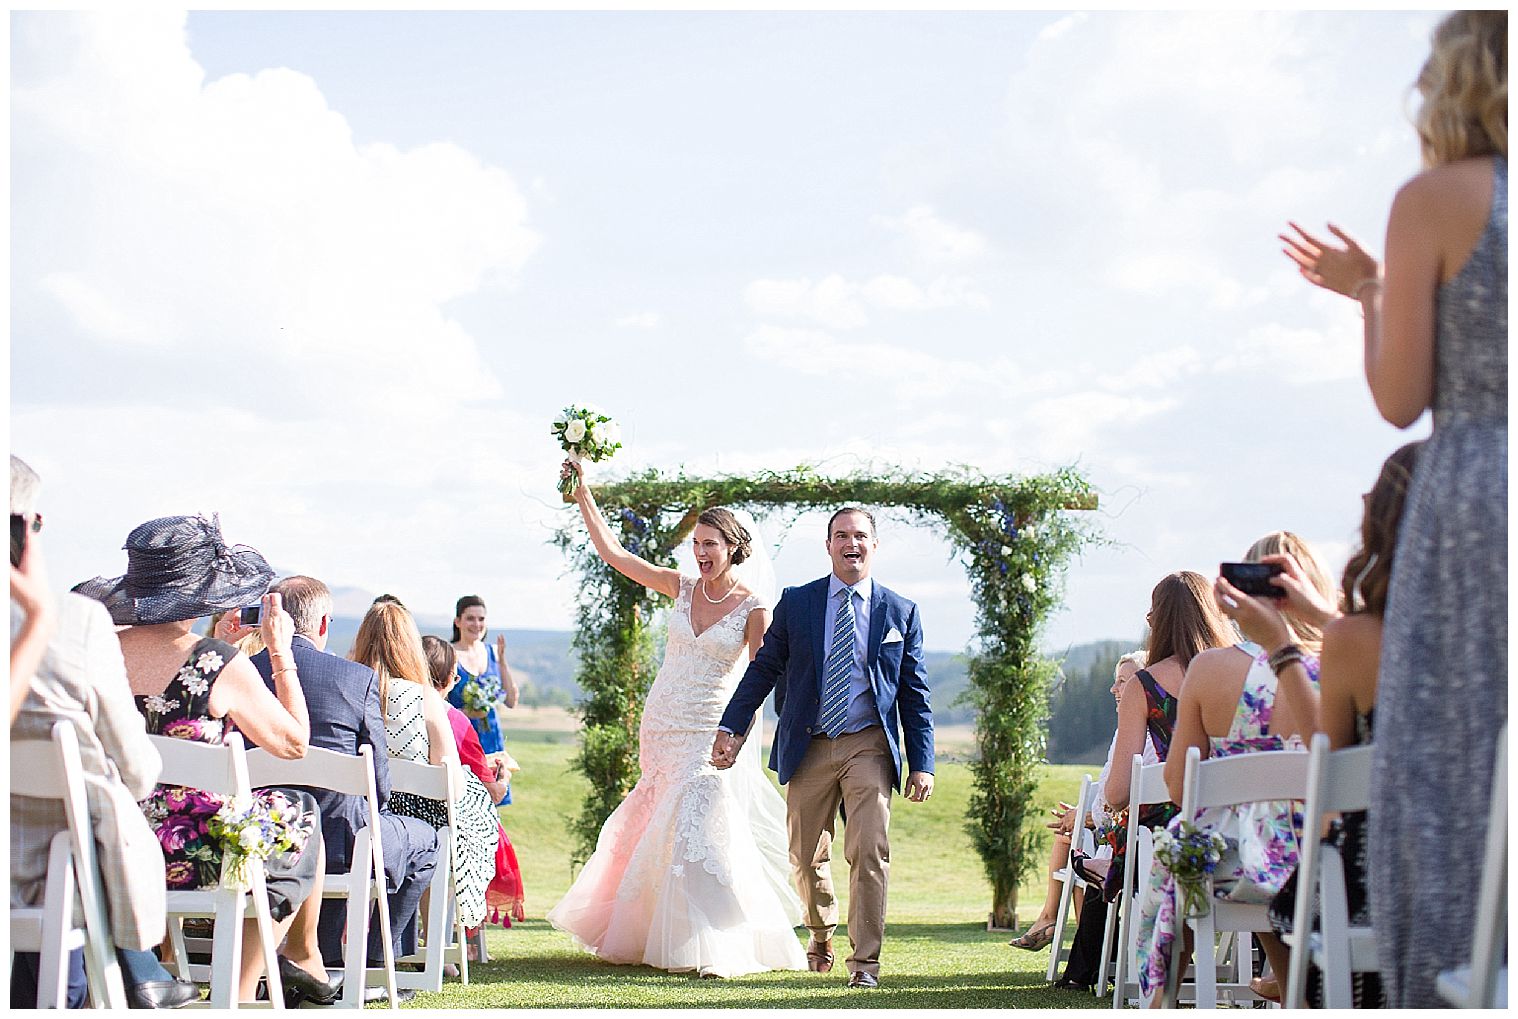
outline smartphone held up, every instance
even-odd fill
[[[1285,572],[1279,563],[1257,563],[1225,562],[1220,564],[1220,575],[1240,592],[1251,596],[1280,599],[1286,597],[1286,592],[1271,579]]]

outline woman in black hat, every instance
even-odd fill
[[[294,627],[277,594],[266,594],[274,573],[260,554],[244,546],[226,546],[216,517],[176,516],[151,520],[134,529],[127,538],[128,570],[124,577],[85,582],[77,590],[104,603],[116,623],[130,684],[150,733],[216,744],[234,727],[251,743],[282,759],[299,759],[305,756],[309,735],[307,708],[290,650]],[[316,803],[308,794],[291,790],[258,790],[259,799],[289,820],[279,826],[295,847],[272,856],[265,864],[269,900],[278,939],[291,932],[279,966],[288,997],[330,1005],[338,993],[328,982],[315,935],[324,865]],[[195,888],[217,883],[221,875],[221,849],[206,831],[206,821],[222,806],[220,798],[190,790],[160,786],[145,806],[166,856],[166,875],[170,888]],[[261,603],[260,633],[272,656],[274,689],[272,694],[245,655],[228,642],[194,633],[195,620],[218,611]],[[256,932],[244,933],[239,999],[253,1000],[263,968]]]

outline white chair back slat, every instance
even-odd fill
[[[278,945],[267,896],[263,864],[258,860],[249,861],[249,883],[245,888],[221,884],[203,889],[170,891],[167,896],[171,941],[174,945],[180,977],[209,980],[210,997],[190,1007],[237,1008],[251,1004],[237,1001],[245,918],[253,920],[264,966],[264,978],[268,991],[267,1007],[283,1011],[285,1003],[276,957]],[[160,735],[149,735],[163,761],[159,784],[188,787],[227,798],[241,810],[252,804],[254,786],[250,777],[244,740],[239,732],[229,732],[221,743],[211,744]],[[210,943],[210,967],[191,966],[185,954],[188,949],[181,925],[185,917],[209,917],[215,920],[215,933]]]
[[[1267,751],[1240,754],[1222,758],[1209,758],[1203,768],[1199,748],[1192,747],[1187,750],[1182,816],[1193,821],[1201,809],[1277,800],[1297,800],[1303,797],[1308,777],[1309,753],[1297,750]]]
[[[1302,800],[1306,798],[1311,755],[1302,750],[1260,751],[1201,761],[1200,748],[1192,746],[1186,753],[1181,817],[1194,823],[1202,809],[1262,802]],[[1199,918],[1187,918],[1185,922],[1195,933],[1196,1007],[1215,1008],[1219,991],[1238,1000],[1254,1000],[1258,997],[1248,988],[1249,955],[1243,948],[1247,941],[1230,936],[1234,933],[1270,930],[1268,914],[1264,905],[1212,902],[1210,909]],[[1177,972],[1183,941],[1179,936],[1172,944],[1172,960],[1166,986],[1162,992],[1166,1006],[1175,1007],[1182,975]],[[1231,966],[1233,978],[1222,986],[1217,983],[1218,966]]]
[[[1052,982],[1055,978],[1059,964],[1068,956],[1063,947],[1063,937],[1072,897],[1077,889],[1083,889],[1087,883],[1076,874],[1068,860],[1064,867],[1054,872],[1051,876],[1061,886],[1054,924],[1054,934],[1050,946],[1050,956],[1046,971],[1046,980]],[[1089,773],[1083,776],[1075,807],[1075,820],[1070,843],[1071,851],[1087,852],[1088,841],[1084,837],[1087,833],[1085,822],[1088,817],[1093,780]]]
[[[1466,1007],[1493,1008],[1499,1005],[1499,972],[1506,947],[1507,855],[1507,728],[1505,724],[1499,735],[1495,752],[1488,821],[1476,915],[1469,997],[1465,1003]],[[1505,989],[1500,1003],[1505,1006]]]
[[[237,804],[245,806],[250,802],[252,786],[247,769],[244,742],[240,733],[230,732],[220,744],[203,743],[160,735],[149,736],[164,763],[159,778],[160,784],[182,786],[232,798]]]
[[[356,756],[309,746],[303,760],[280,760],[259,747],[247,752],[247,771],[255,787],[288,786],[318,789],[364,798],[367,826],[355,833],[349,872],[325,875],[323,897],[348,899],[341,1006],[363,1008],[364,988],[372,983],[386,986],[389,1008],[398,1009],[396,975],[387,896],[378,795],[372,747],[364,743]],[[366,967],[368,922],[371,905],[377,912],[382,944],[383,966],[375,968]]]
[[[55,835],[50,847],[48,888],[37,918],[42,939],[39,972],[40,998],[55,997],[57,1007],[63,1007],[66,990],[67,951],[79,946],[85,948],[86,975],[95,1008],[126,1008],[124,984],[111,935],[106,893],[89,809],[85,775],[76,733],[71,723],[59,720],[51,727],[51,740],[13,741],[10,751],[11,795],[60,800],[67,829]],[[76,930],[73,920],[76,897],[83,915],[85,927]],[[13,909],[13,915],[27,926],[26,911]]]
[[[1127,830],[1123,885],[1117,904],[1120,911],[1116,960],[1114,971],[1113,1008],[1123,1008],[1128,1000],[1137,997],[1136,958],[1137,923],[1135,890],[1147,877],[1147,868],[1140,865],[1147,862],[1150,833],[1136,822],[1144,807],[1169,801],[1169,793],[1164,780],[1164,763],[1145,766],[1141,754],[1133,754],[1131,762],[1129,793],[1129,822]],[[1141,833],[1145,840],[1141,846]]]
[[[372,766],[367,767],[362,763],[366,758],[372,762],[368,746],[364,746],[360,755],[348,755],[317,747],[308,747],[304,759],[289,760],[276,757],[261,748],[250,749],[247,754],[248,773],[255,787],[286,786],[316,787],[345,795],[369,797],[375,791]]]
[[[1293,911],[1292,960],[1282,999],[1285,1008],[1303,1008],[1307,970],[1316,955],[1320,957],[1323,971],[1325,1004],[1329,1007],[1352,1007],[1351,971],[1367,968],[1365,944],[1374,938],[1368,929],[1350,928],[1342,861],[1333,849],[1322,845],[1319,837],[1326,814],[1365,810],[1369,807],[1371,767],[1375,748],[1369,744],[1331,751],[1328,735],[1318,732],[1310,742],[1303,836],[1297,872],[1297,888]],[[1312,935],[1318,902],[1322,907],[1321,935]]]

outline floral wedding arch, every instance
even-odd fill
[[[1097,509],[1096,493],[1074,467],[1031,477],[989,477],[967,467],[930,475],[879,467],[844,477],[825,477],[806,465],[793,470],[732,477],[697,477],[648,471],[622,481],[592,486],[596,500],[626,549],[652,562],[669,567],[703,509],[718,505],[747,508],[759,517],[778,508],[831,509],[848,503],[877,508],[943,532],[969,575],[978,631],[968,654],[969,688],[965,695],[976,711],[976,756],[970,763],[974,784],[965,824],[993,888],[992,919],[997,926],[1012,926],[1019,881],[1036,865],[1040,827],[1031,804],[1045,748],[1049,684],[1058,666],[1039,654],[1036,637],[1059,600],[1064,571],[1072,555],[1095,537],[1092,527],[1067,511]],[[602,824],[638,779],[638,720],[657,666],[657,614],[670,600],[625,579],[605,565],[590,546],[578,516],[559,530],[555,539],[581,574],[574,645],[579,655],[577,681],[584,694],[582,743],[574,764],[590,783],[582,811],[571,823],[577,863],[589,857]]]

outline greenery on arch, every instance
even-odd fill
[[[973,793],[966,823],[993,889],[992,917],[1002,926],[1012,923],[1019,880],[1037,865],[1038,819],[1030,812],[1038,766],[1043,762],[1049,685],[1056,666],[1038,654],[1038,634],[1060,599],[1065,569],[1074,553],[1095,536],[1091,525],[1068,511],[1096,509],[1097,499],[1087,480],[1072,467],[1029,477],[988,476],[967,466],[933,474],[875,467],[835,478],[804,465],[789,471],[705,478],[649,470],[622,481],[592,486],[604,514],[626,549],[658,565],[675,567],[675,553],[704,509],[719,505],[747,508],[758,517],[778,508],[829,509],[850,503],[889,511],[942,533],[966,568],[976,606],[977,635],[969,651],[969,696],[977,713]],[[670,600],[621,577],[596,556],[577,517],[558,531],[555,539],[581,574],[576,635],[584,728],[576,764],[591,786],[580,814],[571,824],[579,862],[589,857],[602,824],[638,780],[637,733],[644,697],[656,671],[656,612]]]

